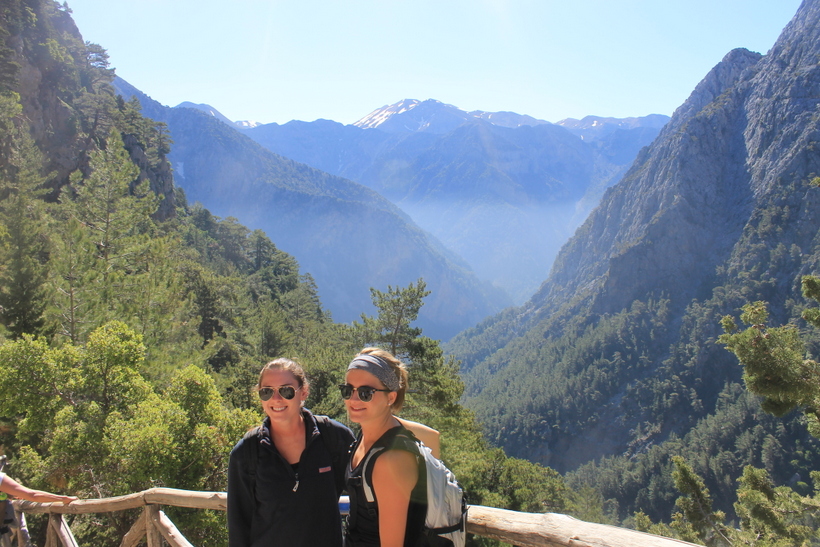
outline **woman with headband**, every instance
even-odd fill
[[[344,486],[349,450],[354,438],[349,428],[324,416],[315,416],[303,406],[309,394],[309,384],[302,366],[292,360],[279,358],[265,365],[260,373],[257,389],[263,410],[266,416],[262,425],[250,431],[233,449],[230,456],[228,475],[228,526],[230,547],[320,546],[342,547],[341,519],[338,502]]]
[[[350,509],[345,538],[346,547],[404,547],[417,545],[422,533],[426,514],[426,496],[424,481],[419,481],[418,450],[407,429],[394,414],[401,410],[408,384],[408,374],[403,364],[388,352],[375,348],[366,348],[354,357],[347,370],[345,384],[339,386],[351,421],[360,425],[361,432],[352,449],[350,463],[347,469],[347,490],[350,497]],[[375,511],[366,501],[365,482],[371,486],[375,500]],[[362,472],[369,474],[367,482],[362,480]]]

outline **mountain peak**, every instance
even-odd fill
[[[549,124],[550,122],[538,119],[528,115],[521,115],[513,112],[505,111],[494,112],[478,111],[470,111],[469,115],[489,122],[494,125],[502,127],[513,128],[524,126],[533,126],[545,124]]]
[[[581,463],[631,451],[630,437],[640,423],[658,424],[657,440],[686,437],[686,432],[736,404],[719,394],[721,387],[741,380],[736,358],[716,342],[721,316],[736,313],[744,301],[766,300],[772,303],[774,325],[796,321],[803,306],[799,276],[817,269],[816,239],[820,230],[816,190],[807,183],[820,171],[820,158],[815,145],[820,127],[816,112],[820,75],[820,0],[806,0],[766,57],[741,48],[731,51],[703,79],[650,146],[644,149],[618,184],[609,189],[598,206],[564,246],[539,292],[522,308],[496,316],[456,340],[444,351],[459,356],[465,376],[465,400],[508,454],[543,462],[561,472],[577,468]],[[607,355],[614,355],[627,329],[633,337],[628,365],[589,358],[610,342],[601,342],[613,333]],[[600,374],[602,369],[619,371],[589,389],[589,407],[569,410],[566,401],[576,396],[574,387]],[[534,395],[516,409],[514,399],[492,406],[492,395],[524,382]],[[654,306],[658,311],[641,334],[626,324],[638,325],[626,316]],[[583,469],[584,479],[600,486],[613,468],[638,470],[622,459],[593,478],[598,471]],[[672,401],[691,391],[689,401],[655,404],[648,401]],[[682,452],[677,440],[662,450]],[[569,386],[565,392],[553,391],[558,384]],[[738,426],[737,435],[745,435],[746,424]],[[540,424],[528,430],[521,423]],[[725,437],[730,447],[739,441]],[[700,443],[692,453],[704,451]]]
[[[175,108],[189,108],[201,111],[219,120],[228,125],[242,129],[249,129],[262,124],[256,121],[244,120],[234,122],[225,116],[215,108],[207,104],[189,102],[188,100],[179,104]]]
[[[738,48],[731,51],[716,65],[710,71],[695,88],[687,99],[674,113],[669,127],[671,131],[676,131],[685,124],[705,107],[719,97],[726,91],[736,86],[746,71],[756,65],[761,60],[762,55],[743,48]]]
[[[378,128],[383,131],[394,132],[424,132],[438,134],[445,134],[465,123],[474,123],[485,122],[498,126],[512,128],[523,126],[532,126],[550,123],[533,117],[510,112],[464,111],[452,105],[433,99],[422,100],[406,99],[391,105],[386,105],[372,112],[352,125],[366,129]]]
[[[649,114],[651,115],[640,117],[616,118],[611,117],[587,116],[580,120],[572,118],[567,118],[556,123],[580,137],[586,141],[600,140],[618,130],[626,130],[643,129],[660,130],[671,119],[667,116],[659,114]]]
[[[233,121],[230,120],[215,108],[207,104],[189,102],[188,100],[179,104],[175,108],[189,108],[201,111],[229,125],[233,125]]]
[[[387,105],[375,110],[366,116],[357,121],[353,125],[364,129],[375,128],[383,124],[393,117],[413,109],[420,104],[420,101],[413,99],[405,99],[391,105]]]

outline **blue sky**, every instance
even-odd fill
[[[657,113],[671,115],[712,67],[737,46],[766,54],[798,9],[800,0],[335,0],[67,0],[83,38],[107,48],[112,65],[123,78],[164,105],[174,106],[184,101],[210,104],[232,120],[252,120],[264,123],[324,118],[350,124],[379,107],[406,99],[437,99],[465,110],[512,111],[553,122],[588,115],[627,117]]]

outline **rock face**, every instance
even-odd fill
[[[560,264],[534,301],[559,301],[583,286],[600,285],[600,291],[594,296],[597,310],[604,313],[620,310],[635,299],[677,287],[671,294],[683,304],[693,297],[700,283],[709,280],[716,267],[728,259],[754,209],[782,184],[807,179],[819,170],[820,162],[812,149],[817,137],[818,122],[814,119],[820,70],[811,55],[820,49],[818,29],[807,22],[817,19],[817,2],[806,2],[767,57],[741,49],[730,52],[696,88],[690,97],[675,113],[654,144],[638,158],[620,185],[612,189],[558,258]],[[676,280],[689,280],[681,286]]]
[[[798,317],[801,304],[799,275],[817,272],[820,199],[808,182],[820,172],[820,119],[817,115],[820,92],[820,0],[806,0],[766,57],[740,49],[731,52],[704,78],[651,145],[642,151],[621,182],[608,190],[597,207],[559,253],[549,277],[525,306],[494,317],[456,338],[446,349],[462,359],[468,388],[467,402],[488,425],[489,434],[514,455],[535,459],[567,471],[597,457],[629,452],[633,433],[647,423],[656,424],[655,441],[685,433],[716,408],[719,391],[726,382],[740,382],[740,369],[732,356],[715,343],[720,315],[734,313],[741,304],[758,299],[772,302],[776,322]],[[527,405],[511,400],[495,403],[507,385],[538,394]],[[611,335],[611,341],[585,355],[580,348]],[[614,318],[628,316],[626,331],[613,334]],[[607,347],[628,347],[633,352],[603,353]],[[645,306],[657,310],[645,316]]]
[[[480,282],[464,263],[417,226],[395,206],[372,190],[348,180],[325,173],[270,152],[239,132],[199,109],[163,107],[119,78],[115,83],[119,92],[125,97],[138,96],[146,115],[167,123],[174,143],[169,157],[174,168],[176,184],[184,189],[189,203],[200,202],[214,214],[223,217],[233,216],[249,228],[263,230],[277,246],[297,258],[303,272],[309,272],[316,281],[323,306],[331,312],[334,320],[345,323],[360,319],[362,313],[373,314],[369,287],[386,290],[387,286],[405,286],[423,276],[431,293],[420,311],[419,324],[427,336],[446,339],[509,303],[500,292]]]
[[[56,11],[49,15],[41,12],[34,15],[44,20],[40,24],[24,31],[12,32],[5,43],[16,52],[14,60],[21,66],[14,89],[20,94],[24,117],[27,121],[33,138],[41,149],[53,151],[47,155],[50,161],[46,171],[56,173],[51,182],[54,187],[62,185],[70,172],[78,168],[81,144],[74,124],[76,115],[72,107],[64,99],[60,93],[71,94],[77,93],[76,84],[69,86],[71,77],[63,64],[55,62],[43,55],[37,57],[34,52],[36,41],[45,42],[54,35],[65,35],[67,39],[59,45],[66,47],[66,41],[79,39],[80,35],[69,14],[61,11]]]
[[[652,141],[666,120],[665,116],[626,120],[597,118],[595,128],[572,124],[571,129],[514,113],[465,112],[434,100],[422,101],[406,100],[378,109],[350,127],[324,120],[263,125],[247,130],[246,134],[268,149],[327,172],[354,180],[382,194],[410,215],[416,223],[462,257],[479,277],[506,291],[516,303],[522,303],[533,294],[546,275],[558,250],[598,201],[606,188],[619,180],[641,148]]]
[[[87,169],[88,157],[106,137],[94,133],[105,133],[114,123],[107,118],[115,108],[110,83],[114,72],[102,66],[96,67],[89,59],[93,53],[84,42],[68,11],[54,3],[33,1],[26,9],[31,19],[31,25],[3,27],[9,34],[5,44],[14,51],[13,59],[20,67],[13,90],[19,94],[22,107],[22,116],[36,145],[43,153],[48,162],[44,169],[48,178],[46,184],[56,193],[67,184],[71,172]],[[153,162],[148,161],[143,146],[134,135],[124,135],[123,141],[133,161],[140,169],[140,181],[148,180],[151,189],[163,198],[155,217],[165,220],[175,213],[174,186],[170,166],[164,159]],[[10,13],[21,8],[21,4],[9,7]],[[0,22],[6,25],[13,17]]]
[[[627,307],[632,301],[661,293],[677,286],[672,296],[682,305],[692,299],[699,285],[698,280],[711,277],[715,267],[727,258],[749,216],[753,202],[750,176],[746,163],[744,88],[742,78],[751,74],[761,55],[743,50],[736,50],[729,53],[704,79],[663,129],[654,143],[639,156],[620,184],[608,191],[597,208],[561,252],[551,276],[533,300],[543,306],[567,300],[583,287],[595,286],[599,289],[592,295],[597,313],[613,313]],[[681,279],[688,280],[682,285],[677,282]]]

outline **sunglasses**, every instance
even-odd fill
[[[297,388],[286,385],[277,387],[279,388],[267,387],[260,388],[258,391],[259,396],[262,401],[266,401],[270,399],[277,390],[279,394],[283,399],[289,400],[293,399]]]
[[[359,400],[363,402],[370,402],[375,392],[389,392],[392,390],[386,389],[379,389],[367,386],[363,386],[356,388],[349,384],[343,384],[338,386],[340,390],[342,398],[346,400],[351,398],[353,391],[357,391]]]

